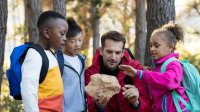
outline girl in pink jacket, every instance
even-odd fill
[[[166,67],[166,71],[163,73],[160,72],[161,67],[164,62],[168,59],[172,57],[178,58],[180,54],[174,52],[176,44],[179,41],[183,41],[183,32],[182,28],[178,26],[178,25],[171,22],[169,22],[169,23],[158,29],[153,31],[153,32],[150,39],[150,50],[154,63],[155,67],[153,71],[145,70],[147,71],[138,70],[129,66],[125,65],[120,65],[119,68],[124,71],[124,73],[130,76],[136,77],[140,79],[145,81],[149,86],[150,95],[153,103],[152,111],[155,112],[176,112],[175,104],[174,104],[171,93],[174,89],[187,103],[188,99],[184,91],[185,91],[183,87],[181,85],[181,81],[183,76],[183,72],[181,64],[177,61],[172,62]],[[179,104],[183,112],[188,112],[188,111],[183,104],[179,101]]]

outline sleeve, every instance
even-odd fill
[[[23,62],[21,70],[22,70],[22,78],[21,85],[20,83],[21,89],[22,101],[24,106],[25,112],[39,112],[38,101],[38,95],[39,77],[40,73],[42,64],[42,59],[39,53],[35,50],[31,48],[27,51],[24,62]]]
[[[152,105],[149,95],[148,91],[148,87],[146,83],[142,80],[140,80],[136,78],[132,78],[133,82],[134,82],[134,86],[138,89],[139,93],[139,99],[140,105],[138,109],[137,108],[137,112],[149,112],[147,111],[151,110]],[[143,67],[138,61],[134,60],[131,64],[131,66],[137,69],[142,70],[143,68]]]
[[[135,69],[142,70],[143,70],[143,68],[142,64],[141,64],[136,60],[131,60],[131,66],[135,68]]]
[[[180,85],[182,79],[183,73],[182,68],[180,63],[176,61],[172,62],[167,66],[167,67],[165,72],[163,73],[151,71],[138,71],[140,72],[136,75],[139,77],[144,80],[147,84],[153,85],[159,88],[164,88],[170,90],[177,88],[178,85]]]
[[[136,110],[139,112],[149,112],[147,111],[151,110],[151,108],[152,104],[149,96],[147,84],[145,83],[144,82],[144,81],[137,79],[133,81],[136,82],[134,84],[137,89],[138,89],[139,93],[139,99],[140,105],[138,109]]]
[[[95,107],[95,103],[92,97],[86,93],[86,95],[88,110],[90,112],[98,112]],[[86,86],[89,84],[91,75],[94,73],[90,71],[94,71],[92,69],[92,67],[88,67],[90,68],[86,69],[85,76],[85,82]]]

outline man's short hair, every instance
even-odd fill
[[[68,27],[69,27],[68,30],[66,37],[67,38],[75,37],[76,36],[80,33],[82,33],[82,29],[81,28],[76,22],[73,18],[69,18],[67,19]]]
[[[46,11],[42,13],[39,17],[37,23],[37,28],[40,29],[40,28],[49,24],[51,19],[62,19],[66,20],[66,18],[61,14],[57,12],[53,11]]]
[[[102,35],[101,40],[101,44],[103,49],[105,45],[105,41],[108,39],[115,41],[119,41],[123,42],[123,48],[124,48],[126,41],[125,37],[120,33],[116,31],[110,31]]]

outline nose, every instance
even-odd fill
[[[155,48],[152,46],[150,46],[150,51],[154,51]]]
[[[80,42],[78,41],[76,41],[75,45],[78,46],[80,46]]]
[[[116,54],[114,53],[113,54],[112,52],[111,59],[115,59],[116,58]]]
[[[66,39],[66,35],[63,35],[62,38],[65,42]]]

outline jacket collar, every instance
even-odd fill
[[[163,57],[159,59],[155,59],[154,62],[155,64],[159,64],[164,62],[168,59],[172,57],[178,58],[179,56],[179,54],[177,53],[172,53],[168,54],[168,55]]]

